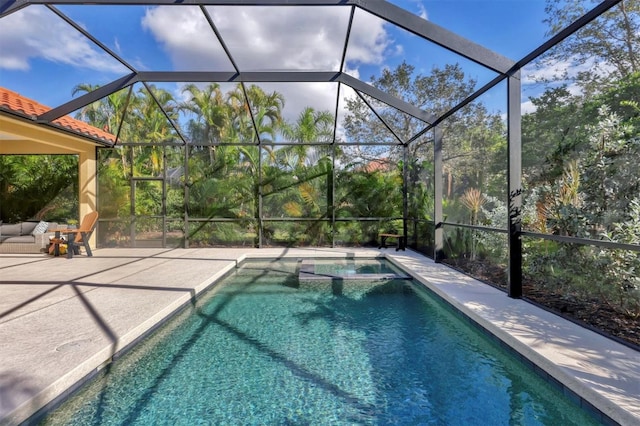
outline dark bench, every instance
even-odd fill
[[[405,251],[405,236],[400,234],[388,233],[381,233],[379,234],[380,240],[380,244],[378,248],[380,249],[383,248],[387,248],[386,242],[388,238],[394,238],[398,240],[398,245],[397,243],[396,251],[401,250]]]

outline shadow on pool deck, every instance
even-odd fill
[[[537,371],[564,387],[566,393],[589,408],[591,405],[619,424],[640,424],[640,353],[570,322],[521,300],[510,299],[501,292],[411,251],[399,253],[368,249],[291,249],[226,249],[97,249],[93,257],[55,258],[39,255],[0,255],[0,290],[0,339],[4,342],[0,349],[0,424],[19,424],[104,366],[120,351],[136,341],[185,304],[193,303],[195,297],[245,258],[320,257],[375,257],[384,253],[441,297],[469,316],[474,323],[498,337],[509,347],[516,350],[525,362],[535,362]]]

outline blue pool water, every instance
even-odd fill
[[[213,288],[210,293],[120,359],[43,421],[48,425],[353,425],[368,424],[455,425],[588,425],[597,423],[557,390],[433,298],[428,291],[407,280],[344,283],[338,295],[328,286],[305,286],[298,283],[295,262],[249,262]]]

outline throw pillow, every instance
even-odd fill
[[[31,234],[33,235],[38,234],[42,234],[46,232],[48,228],[49,224],[49,223],[44,221],[40,221],[33,230]]]

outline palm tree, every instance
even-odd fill
[[[196,117],[189,121],[189,133],[192,141],[218,143],[222,142],[222,138],[229,124],[229,117],[228,106],[225,101],[219,84],[213,83],[201,90],[196,84],[188,84],[183,89],[183,93],[188,92],[191,96],[189,100],[180,104],[178,108],[192,114]],[[212,165],[215,160],[215,146],[209,148],[210,161]]]
[[[253,121],[255,128],[254,134],[251,140],[256,142],[259,135],[261,142],[272,142],[283,125],[282,111],[284,107],[285,102],[284,95],[275,91],[267,94],[261,87],[252,84],[246,91],[249,104],[253,115]]]
[[[286,124],[283,128],[283,135],[292,142],[298,142],[301,144],[292,146],[290,149],[285,150],[289,156],[293,153],[297,158],[298,165],[303,165],[307,158],[307,147],[303,144],[318,142],[330,142],[332,138],[334,121],[333,115],[328,111],[317,111],[311,107],[306,107],[300,114],[293,125]]]
[[[124,114],[127,103],[128,89],[124,89],[117,92],[113,93],[102,99],[85,106],[76,115],[77,118],[105,131],[113,134],[117,133],[119,124],[124,121]],[[84,84],[75,85],[72,92],[74,96],[80,92],[89,93],[99,88],[99,85]]]
[[[277,172],[271,174],[273,179],[266,208],[274,214],[305,218],[325,218],[331,216],[332,196],[332,186],[331,179],[333,174],[331,157],[319,147],[309,149],[308,143],[329,142],[333,134],[333,115],[327,111],[317,111],[308,106],[300,114],[295,123],[282,126],[281,133],[291,142],[300,142],[297,144],[284,147],[275,152],[278,161]],[[324,240],[324,232],[326,227],[323,221],[293,225],[291,238],[299,242],[306,241],[314,241],[320,245]]]
[[[317,111],[311,107],[306,107],[299,115],[296,121],[293,125],[284,126],[283,133],[290,141],[297,142],[330,142],[332,135],[334,121],[333,114],[328,111]]]
[[[138,154],[142,154],[143,150],[149,155],[140,155],[136,164],[143,169],[147,167],[154,173],[160,173],[163,167],[163,148],[157,144],[176,137],[175,131],[163,112],[163,109],[172,120],[177,120],[177,112],[173,97],[168,91],[151,86],[149,88],[150,92],[144,88],[139,91],[140,95],[137,98],[136,106],[135,123],[132,123],[136,129],[134,137],[139,141],[151,144],[149,147],[140,147]]]
[[[123,140],[128,140],[132,137],[131,130],[131,125],[125,121],[125,115],[128,110],[136,109],[134,106],[137,100],[134,94],[128,101],[129,95],[129,89],[123,89],[123,90],[113,93],[102,99],[85,106],[76,115],[77,118],[105,131],[114,134],[118,134],[118,139]],[[128,164],[128,157],[129,149],[120,149],[120,158],[121,172],[123,176],[127,176]],[[89,93],[99,88],[101,86],[83,83],[74,87],[72,94],[74,95],[81,92]]]

